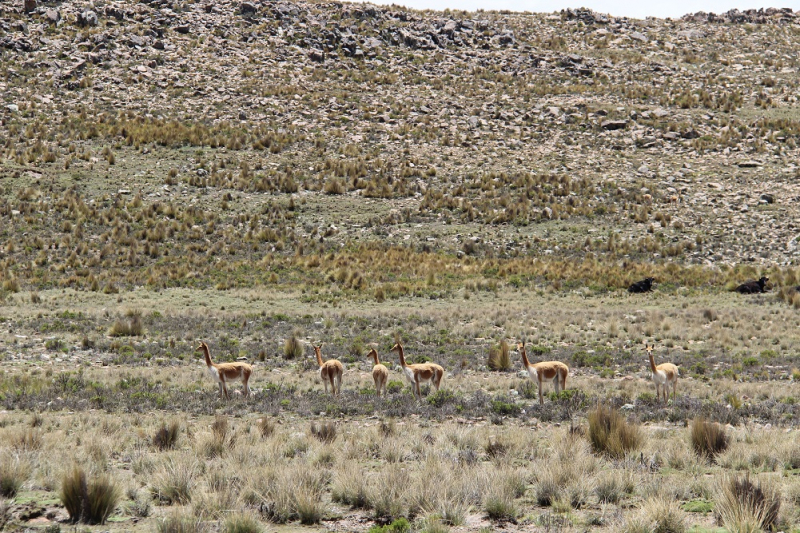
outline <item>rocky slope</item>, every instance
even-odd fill
[[[547,14],[410,10],[366,4],[290,2],[145,0],[45,3],[25,14],[21,2],[0,5],[0,141],[5,191],[3,218],[20,233],[29,230],[13,213],[26,213],[24,187],[38,188],[77,173],[100,182],[80,193],[88,196],[141,191],[147,203],[211,196],[234,209],[219,222],[235,228],[235,216],[282,194],[313,203],[341,197],[340,209],[270,222],[272,228],[292,228],[298,241],[325,232],[330,244],[369,240],[468,253],[502,255],[529,253],[569,257],[603,254],[613,258],[705,264],[795,265],[799,257],[798,190],[798,47],[800,20],[789,9],[688,15],[679,20],[635,20],[581,10]],[[347,213],[351,205],[376,214],[353,220]],[[284,252],[297,251],[294,237]],[[25,253],[6,249],[6,258]]]

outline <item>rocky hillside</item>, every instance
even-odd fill
[[[800,257],[799,114],[800,21],[790,9],[688,15],[679,20],[635,20],[581,10],[544,14],[499,12],[417,11],[364,4],[271,1],[175,0],[45,2],[26,14],[21,1],[0,4],[0,246],[0,270],[5,278],[34,284],[100,276],[115,265],[158,267],[165,251],[177,254],[226,252],[234,262],[273,255],[293,257],[367,243],[397,245],[422,253],[444,251],[458,256],[625,260],[639,264],[754,265],[754,270],[796,264]],[[195,264],[175,277],[183,279],[201,266]],[[49,264],[49,277],[34,271]]]

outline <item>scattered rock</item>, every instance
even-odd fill
[[[60,12],[55,9],[47,9],[44,16],[48,23],[53,24],[58,23],[61,19]]]
[[[607,121],[603,121],[601,125],[602,129],[607,130],[617,130],[626,128],[628,123],[627,121],[619,120],[611,120]]]
[[[79,26],[97,26],[99,22],[97,14],[91,10],[85,10],[78,15],[77,21]]]

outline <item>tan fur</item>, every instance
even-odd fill
[[[387,367],[380,363],[376,349],[372,348],[366,357],[371,357],[374,361],[374,366],[372,372],[373,379],[375,384],[376,391],[378,396],[381,396],[381,390],[385,394],[389,375],[389,371]]]
[[[538,385],[539,404],[543,404],[543,394],[542,390],[543,386],[543,380],[548,380],[553,381],[555,392],[558,393],[562,390],[565,390],[566,381],[569,371],[568,365],[558,361],[548,361],[531,364],[528,359],[524,343],[519,343],[518,348],[522,357],[522,361],[532,380],[536,381]]]
[[[432,363],[427,363],[407,365],[404,356],[404,351],[401,343],[396,343],[390,351],[397,352],[399,356],[401,366],[407,379],[413,385],[415,397],[421,400],[421,395],[420,384],[430,380],[436,391],[438,391],[445,370],[440,365]]]
[[[249,396],[250,391],[248,383],[252,373],[252,368],[249,364],[242,362],[236,362],[216,364],[212,362],[208,346],[205,342],[201,342],[196,351],[203,351],[208,370],[218,381],[220,398],[224,395],[226,399],[229,399],[226,383],[229,381],[235,381],[240,380],[243,382],[244,394],[245,397]]]
[[[668,400],[668,388],[671,383],[673,390],[673,401],[675,401],[676,395],[676,386],[679,375],[679,371],[677,366],[671,363],[663,363],[659,365],[655,364],[653,353],[654,345],[645,345],[645,350],[648,354],[650,364],[653,375],[653,380],[656,386],[657,399],[660,400],[663,392],[664,403],[666,404]]]
[[[330,359],[323,362],[321,355],[321,351],[322,344],[319,346],[313,346],[317,361],[320,367],[320,376],[325,386],[326,394],[328,391],[328,382],[332,386],[332,395],[338,395],[341,391],[341,384],[344,370],[342,363],[335,359]]]

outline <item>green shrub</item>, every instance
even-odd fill
[[[489,349],[488,361],[487,364],[490,370],[497,371],[505,371],[511,368],[510,346],[504,339],[500,344],[493,346]]]
[[[398,380],[390,380],[386,386],[386,390],[388,394],[398,393],[402,391],[404,387],[403,382]]]
[[[457,398],[454,392],[450,390],[446,389],[440,389],[426,398],[429,404],[435,407],[440,408],[446,404],[454,402]]]
[[[728,438],[724,428],[720,425],[716,423],[707,421],[705,418],[700,417],[694,419],[691,424],[690,433],[692,447],[697,454],[712,460],[720,453],[727,449],[728,445]]]
[[[383,526],[374,525],[368,531],[368,533],[409,533],[411,530],[411,526],[406,518],[398,518],[390,524]]]
[[[521,411],[521,407],[513,402],[513,400],[503,398],[499,398],[491,401],[491,409],[492,413],[503,416],[517,416]]]
[[[628,451],[639,449],[643,443],[643,436],[638,426],[630,423],[616,410],[600,405],[588,415],[589,427],[589,438],[592,448],[595,452],[604,454],[614,459],[622,459]]]
[[[80,522],[88,524],[103,524],[116,507],[120,497],[120,492],[107,476],[100,476],[87,482],[87,477],[81,468],[76,467],[62,479],[61,500],[69,515],[72,522]]]

